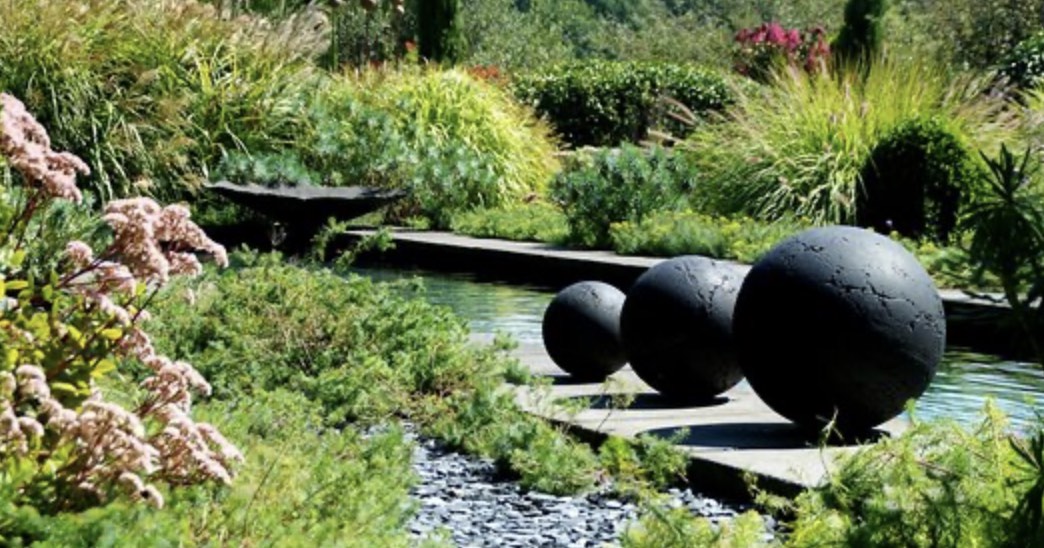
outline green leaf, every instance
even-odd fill
[[[100,360],[91,373],[92,377],[98,378],[107,374],[115,370],[117,365],[112,360],[106,359]]]

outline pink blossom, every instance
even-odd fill
[[[77,172],[86,175],[90,173],[88,166],[76,156],[65,152],[56,152],[51,149],[51,143],[47,132],[26,109],[23,103],[16,98],[6,93],[0,93],[0,150],[30,186],[40,188],[48,197],[69,199],[78,203],[82,200],[82,195],[74,182]]]

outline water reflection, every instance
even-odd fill
[[[968,424],[978,423],[985,401],[991,398],[1011,419],[1013,426],[1022,429],[1037,422],[1036,413],[1044,401],[1044,371],[1036,364],[1006,361],[990,356],[956,350],[947,352],[932,385],[916,406],[919,418],[951,417]],[[410,270],[359,268],[358,273],[379,280],[395,280],[422,277],[426,298],[433,303],[448,306],[468,321],[473,331],[481,333],[506,332],[521,342],[541,342],[541,321],[544,310],[553,296],[553,292],[544,288],[481,282],[466,276]]]

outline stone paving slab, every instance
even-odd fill
[[[666,259],[657,257],[618,255],[610,251],[565,249],[545,243],[513,241],[489,238],[479,238],[438,231],[393,230],[392,239],[399,243],[421,245],[437,248],[466,250],[486,253],[492,256],[503,255],[516,255],[542,259],[554,259],[564,261],[580,261],[597,265],[620,266],[635,268],[636,275]],[[1002,295],[972,295],[960,290],[952,289],[943,289],[938,291],[944,300],[960,303],[973,303],[980,306],[995,308],[1008,308],[1001,300]],[[373,230],[363,229],[350,231],[350,235],[361,236],[372,234]],[[749,270],[750,265],[733,261],[722,260],[742,270]]]
[[[547,378],[551,385],[544,387],[515,387],[516,399],[527,411],[564,425],[585,437],[598,439],[611,434],[631,439],[641,434],[650,434],[666,438],[679,437],[675,445],[690,455],[689,475],[694,489],[711,495],[739,499],[749,496],[743,476],[749,473],[758,479],[758,485],[770,492],[790,496],[824,481],[837,456],[856,450],[858,445],[819,447],[817,440],[810,438],[765,405],[744,381],[713,402],[697,406],[678,406],[662,399],[627,367],[616,373],[605,383],[576,383],[555,366],[540,344],[520,344],[512,354],[535,375]],[[897,435],[906,427],[902,419],[894,419],[878,429],[881,436]],[[567,410],[554,403],[587,397],[589,405]],[[625,408],[611,405],[614,394],[619,404],[628,395],[634,400]],[[488,336],[476,335],[474,340],[482,342],[490,340]]]

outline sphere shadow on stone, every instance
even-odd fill
[[[582,396],[572,396],[558,401],[569,402],[585,399],[588,409],[599,410],[647,410],[678,409],[683,408],[677,401],[656,393],[640,393],[638,394],[631,394],[629,398],[614,394],[602,394]],[[718,396],[707,400],[696,402],[687,402],[687,407],[692,409],[709,408],[724,405],[730,401],[728,397]]]
[[[856,437],[833,436],[823,440],[819,432],[805,428],[797,424],[749,422],[728,422],[711,424],[695,424],[649,430],[642,433],[664,439],[675,440],[678,445],[693,447],[729,449],[790,449],[815,448],[824,445],[828,447],[856,446],[877,441],[889,437],[887,432],[875,429],[862,432]]]
[[[734,329],[740,362],[751,387],[770,408],[798,424],[815,429],[830,424],[842,432],[866,431],[900,414],[909,400],[919,397],[930,384],[945,347],[945,321],[941,299],[929,275],[911,254],[889,238],[855,227],[826,227],[807,230],[777,245],[752,267],[742,286],[735,308]]]
[[[556,295],[545,311],[542,324],[542,333],[544,345],[553,362],[579,382],[596,382],[601,381],[624,366],[626,361],[620,342],[620,313],[626,296],[618,289],[602,282],[584,281],[569,286]]]
[[[710,401],[742,380],[742,373],[737,360],[732,333],[732,313],[743,276],[742,271],[735,265],[696,256],[683,256],[659,263],[640,276],[629,291],[621,315],[621,335],[625,351],[632,368],[641,379],[665,397],[682,403]]]

